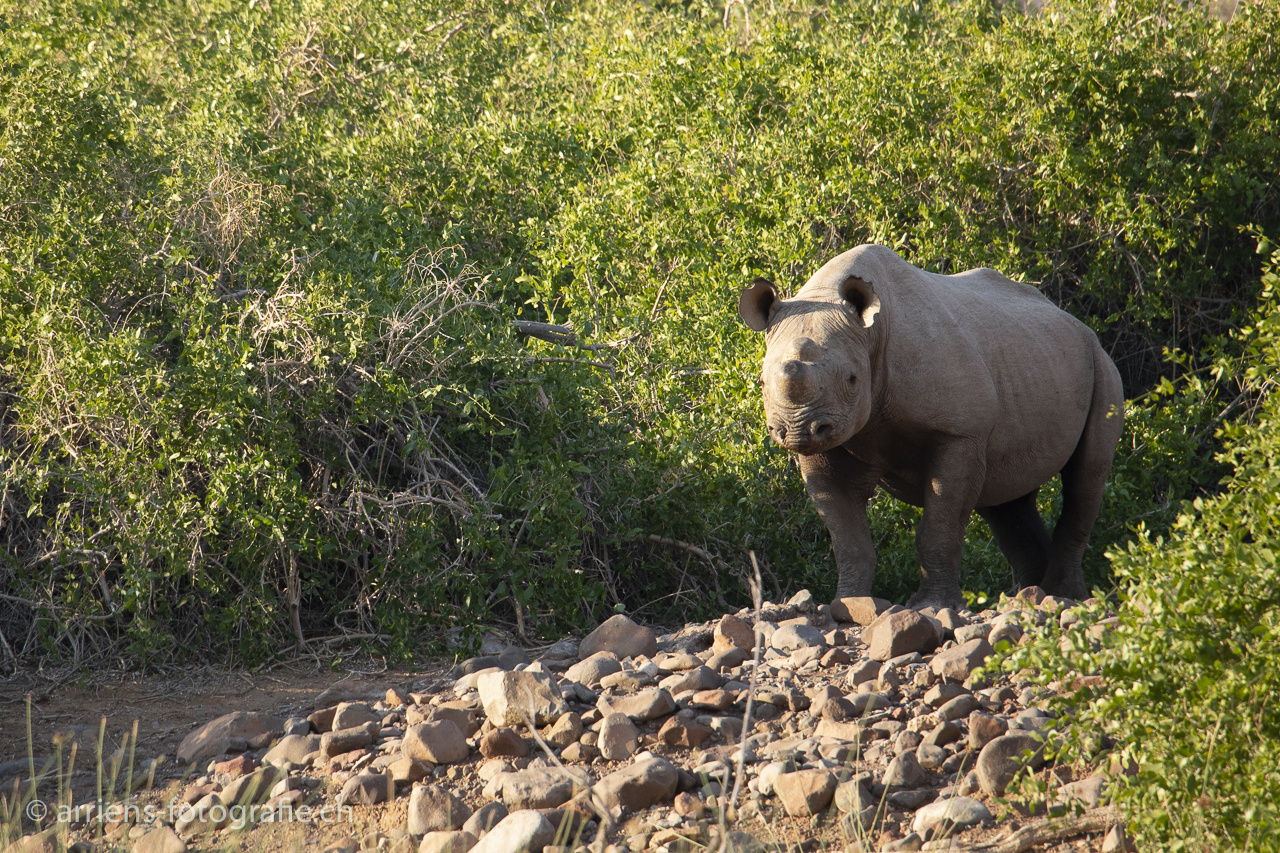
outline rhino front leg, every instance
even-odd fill
[[[799,457],[799,464],[807,492],[831,536],[838,571],[837,596],[870,596],[876,568],[876,556],[867,515],[867,504],[876,487],[879,476],[840,447],[825,453]]]
[[[916,541],[921,573],[920,589],[906,604],[913,608],[962,608],[964,601],[959,579],[964,538],[970,516],[980,495],[985,477],[985,457],[975,442],[954,438],[934,447],[923,496],[923,515],[917,527]]]

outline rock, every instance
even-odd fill
[[[284,771],[276,767],[269,765],[260,768],[252,773],[234,780],[221,791],[220,798],[225,805],[247,805],[261,802],[267,798],[272,790],[286,775]]]
[[[511,726],[528,724],[540,726],[552,723],[569,709],[559,689],[548,673],[525,671],[518,672],[498,672],[481,675],[477,681],[480,699],[489,720],[494,726]]]
[[[963,695],[971,695],[969,690],[958,683],[942,682],[931,687],[924,695],[923,702],[935,708],[939,708],[951,700]]]
[[[937,709],[938,715],[944,720],[950,721],[968,717],[973,712],[983,707],[980,701],[971,694],[965,694],[957,697],[947,702]]]
[[[415,724],[419,722],[436,722],[447,720],[454,723],[466,737],[471,737],[478,733],[481,726],[481,721],[479,716],[473,708],[467,706],[463,703],[456,700],[432,707],[426,719],[408,719],[409,724]]]
[[[871,597],[845,597],[835,599],[830,606],[831,617],[838,621],[857,624],[865,627],[871,624],[885,610],[890,606],[890,602],[883,599]]]
[[[946,834],[953,828],[962,829],[992,819],[992,815],[985,805],[978,801],[963,795],[951,798],[937,800],[918,809],[912,824],[912,830],[923,835],[931,830],[935,838]]]
[[[1059,802],[1069,805],[1073,803],[1083,804],[1087,808],[1097,808],[1101,805],[1107,782],[1106,777],[1101,775],[1096,775],[1065,784],[1058,789],[1057,796]]]
[[[432,764],[421,760],[402,755],[386,765],[385,772],[392,777],[393,781],[397,783],[412,783],[420,781],[426,778],[434,768]]]
[[[478,839],[482,837],[501,821],[508,816],[509,812],[507,808],[503,803],[494,801],[486,804],[475,811],[464,823],[462,829]]]
[[[467,831],[435,831],[425,833],[417,849],[418,853],[468,853],[477,843],[476,837]]]
[[[837,786],[834,797],[834,801],[839,811],[843,813],[858,815],[868,808],[878,808],[879,800],[870,792],[865,783],[867,774],[861,774],[854,778]]]
[[[969,715],[968,724],[969,731],[968,740],[968,748],[975,753],[979,752],[994,739],[1007,733],[1008,725],[1005,720],[979,711],[975,711]]]
[[[580,642],[579,653],[584,659],[600,651],[608,651],[613,653],[620,659],[641,656],[652,657],[657,651],[656,637],[650,629],[638,625],[623,614],[617,614],[607,620]]]
[[[724,711],[735,703],[735,694],[725,689],[698,691],[687,700],[687,707],[701,710]]]
[[[805,817],[821,813],[830,805],[836,789],[836,780],[832,773],[826,770],[800,770],[795,772],[781,774],[774,780],[773,788],[788,814],[793,817]]]
[[[1127,834],[1126,827],[1122,821],[1113,826],[1104,838],[1101,849],[1103,853],[1134,853],[1136,846]]]
[[[888,794],[886,800],[890,808],[913,813],[923,806],[935,800],[939,793],[931,788],[918,788],[920,789],[897,790]]]
[[[507,727],[500,727],[492,730],[481,738],[477,745],[482,756],[486,758],[503,757],[523,757],[529,755],[532,749],[528,741],[517,733],[514,729]]]
[[[471,849],[471,853],[539,853],[541,849],[554,841],[555,829],[549,820],[537,811],[523,810],[509,814],[491,830]]]
[[[982,665],[988,656],[994,654],[994,650],[986,638],[978,637],[937,653],[930,663],[931,670],[940,677],[948,681],[963,682],[973,670]]]
[[[867,654],[872,660],[885,661],[913,652],[925,653],[938,645],[938,636],[932,622],[925,616],[913,610],[902,610],[879,616],[864,632],[864,640],[868,645]]]
[[[696,818],[702,815],[705,810],[704,804],[696,795],[686,791],[677,794],[674,799],[673,804],[673,809],[682,817],[691,817]]]
[[[914,788],[922,786],[926,780],[926,775],[924,770],[920,765],[914,753],[906,752],[894,757],[890,762],[883,775],[882,784],[889,787],[895,787]]]
[[[564,678],[592,687],[598,687],[602,678],[622,670],[622,666],[616,655],[611,652],[603,651],[595,654],[571,666],[564,674]]]
[[[566,762],[571,763],[588,763],[594,760],[599,755],[599,751],[594,745],[590,745],[579,742],[570,744],[563,749],[561,753],[561,759]]]
[[[666,759],[650,756],[603,777],[594,788],[608,808],[620,806],[636,813],[657,803],[670,801],[674,796],[679,778],[677,768]]]
[[[597,746],[605,760],[616,761],[628,759],[637,749],[640,733],[628,716],[620,712],[614,712],[605,716],[601,723]]]
[[[442,721],[421,723],[408,727],[403,738],[401,749],[405,756],[437,764],[451,764],[463,761],[468,757],[469,749],[465,738],[457,726],[449,720]]]
[[[542,733],[542,737],[551,745],[561,749],[577,742],[583,733],[584,727],[580,715],[575,712],[568,712],[560,717],[554,724]]]
[[[387,774],[362,773],[346,781],[338,797],[338,805],[373,805],[394,799],[394,783]]]
[[[333,729],[355,728],[370,722],[376,722],[381,724],[382,715],[373,711],[364,703],[342,702],[337,707],[331,725]]]
[[[848,675],[848,686],[855,689],[862,684],[875,681],[878,677],[882,664],[878,661],[867,659],[856,664]]]
[[[735,648],[750,652],[754,649],[754,630],[749,624],[733,615],[724,615],[714,628],[712,651],[716,654]]]
[[[409,798],[407,831],[416,836],[426,833],[460,829],[471,815],[471,810],[465,803],[448,790],[432,785],[422,785],[414,788]]]
[[[1002,796],[1008,785],[1023,765],[1036,769],[1043,764],[1043,742],[1031,733],[1014,732],[994,738],[982,748],[975,766],[981,791],[990,796]]]
[[[816,628],[807,624],[788,624],[777,629],[773,634],[770,640],[771,647],[785,653],[808,647],[824,648],[826,644],[823,632]]]
[[[674,696],[687,691],[698,691],[716,689],[722,685],[724,680],[716,671],[706,666],[699,666],[693,669],[670,676],[659,682],[659,686],[666,690]]]
[[[752,657],[751,653],[746,650],[734,647],[712,655],[707,661],[706,665],[717,672],[721,672],[732,669],[741,665]]]
[[[320,754],[326,758],[344,754],[366,747],[374,742],[373,724],[367,724],[357,728],[326,731],[320,738]]]
[[[915,751],[917,761],[922,769],[926,771],[938,770],[949,755],[943,747],[928,743],[922,743]]]
[[[698,721],[693,713],[689,711],[682,711],[667,719],[659,731],[658,739],[666,745],[693,749],[701,748],[702,743],[714,734],[713,730],[708,726]]]
[[[795,772],[797,768],[791,759],[770,762],[760,769],[757,776],[757,788],[760,793],[767,796],[773,793],[773,786],[776,779],[783,774]]]
[[[306,735],[290,734],[285,736],[267,751],[262,760],[266,763],[279,765],[286,761],[296,765],[300,764],[307,755],[320,749],[321,735]]]
[[[935,746],[942,747],[954,742],[958,741],[964,737],[964,732],[958,725],[950,721],[943,721],[925,735],[923,739],[923,743]]]
[[[179,837],[172,827],[162,825],[140,837],[133,847],[131,853],[185,853],[187,849],[186,845]]]
[[[601,696],[596,706],[603,715],[618,712],[626,714],[633,722],[642,723],[671,714],[676,710],[676,705],[669,692],[660,688],[650,688],[633,694],[611,697]]]
[[[584,771],[573,771],[576,776],[558,768],[532,767],[527,769],[511,773],[500,773],[491,780],[485,789],[485,793],[495,799],[499,798],[513,812],[523,809],[541,809],[554,808],[564,804],[589,783]]]
[[[184,764],[199,763],[224,753],[225,741],[239,738],[251,744],[259,743],[264,746],[282,728],[282,719],[273,716],[255,712],[238,711],[224,715],[203,725],[186,735],[177,749],[177,760]]]

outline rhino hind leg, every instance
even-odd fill
[[[1063,500],[1063,510],[1053,532],[1048,564],[1041,585],[1047,593],[1079,600],[1088,596],[1082,569],[1082,561],[1096,517],[1101,506],[1105,485],[1123,428],[1123,390],[1119,374],[1114,365],[1098,346],[1095,351],[1095,387],[1089,416],[1076,449],[1061,472]]]
[[[985,520],[995,536],[998,545],[1012,567],[1019,588],[1041,585],[1047,568],[1052,541],[1036,506],[1037,489],[1023,496],[999,505],[978,508],[977,512]]]

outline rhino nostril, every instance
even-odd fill
[[[820,422],[814,425],[812,432],[814,439],[821,441],[826,440],[830,435],[833,429],[833,424],[830,422]]]
[[[769,427],[770,431],[776,438],[780,442],[785,441],[787,434],[787,430],[785,426],[780,426],[778,427]]]

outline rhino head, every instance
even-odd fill
[[[766,333],[766,353],[761,373],[768,432],[776,442],[792,452],[807,455],[821,453],[846,443],[866,425],[872,412],[871,364],[870,356],[871,330],[881,303],[870,283],[851,275],[833,284],[816,276],[794,299],[783,300],[772,283],[761,278],[740,293],[739,314],[750,329]]]

